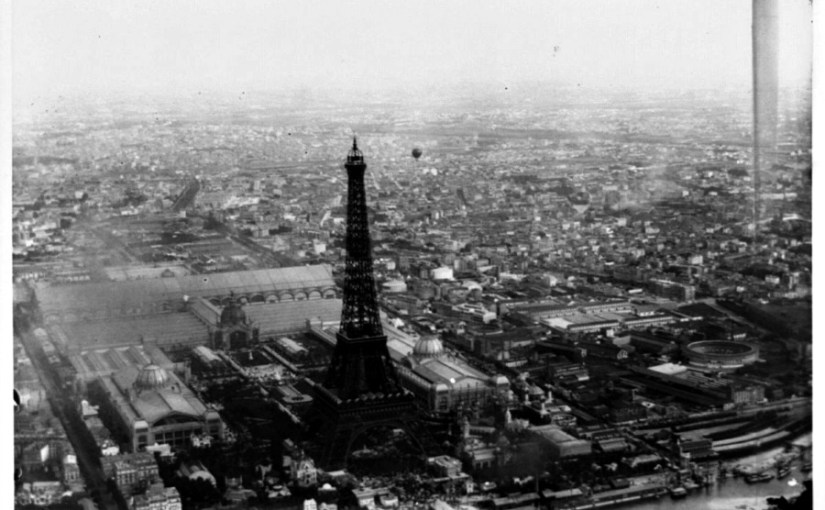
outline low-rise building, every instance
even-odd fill
[[[432,457],[427,460],[427,464],[432,472],[438,477],[456,477],[461,475],[461,462],[456,458],[445,455],[434,457]]]
[[[162,483],[158,483],[150,486],[144,494],[137,495],[132,498],[130,506],[130,510],[182,510],[182,505],[180,495],[175,487],[164,487]]]
[[[290,474],[292,479],[297,486],[303,488],[313,487],[317,485],[318,470],[315,466],[313,459],[309,457],[304,456],[293,461],[290,467]]]
[[[216,479],[208,469],[199,461],[182,462],[177,471],[178,476],[192,480],[203,480],[209,482],[213,487],[217,485]]]
[[[591,441],[576,438],[565,432],[555,425],[531,426],[530,431],[546,442],[554,459],[559,459],[587,455],[592,452],[592,445]]]
[[[17,493],[16,502],[20,505],[48,506],[59,502],[64,491],[62,482],[56,481],[37,481],[35,482],[22,484],[21,488]]]
[[[63,482],[69,486],[75,485],[83,483],[76,456],[73,454],[65,454],[62,462]]]
[[[130,496],[135,488],[141,485],[148,485],[159,478],[159,469],[153,454],[145,452],[130,453],[112,456],[105,456],[100,459],[105,476],[114,480],[122,494],[126,497]]]

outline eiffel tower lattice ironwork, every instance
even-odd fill
[[[319,422],[318,433],[321,449],[316,461],[325,468],[330,469],[344,466],[353,444],[358,437],[375,427],[384,426],[404,429],[414,444],[418,444],[417,411],[413,395],[401,386],[387,347],[387,338],[381,326],[373,270],[364,178],[367,166],[354,138],[345,165],[348,177],[348,192],[345,266],[342,315],[332,359],[323,383],[315,386],[315,414]]]

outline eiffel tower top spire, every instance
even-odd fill
[[[357,142],[357,137],[353,135],[353,144],[351,149],[348,154],[347,159],[347,163],[363,163],[364,161],[362,152],[358,149]]]

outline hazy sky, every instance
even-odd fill
[[[16,99],[53,95],[68,91],[242,89],[277,89],[314,85],[366,87],[443,84],[467,80],[503,84],[527,80],[552,80],[591,87],[604,85],[703,88],[724,86],[751,87],[750,0],[666,0],[416,1],[309,1],[233,0],[161,1],[15,0],[12,5],[13,92]],[[808,80],[811,60],[811,8],[808,0],[780,0],[780,76],[784,85]]]

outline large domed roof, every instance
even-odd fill
[[[169,375],[166,370],[159,366],[154,364],[150,364],[141,369],[134,384],[136,389],[141,390],[150,390],[165,387],[169,381]]]
[[[426,337],[422,337],[415,345],[413,349],[413,354],[419,358],[440,356],[444,350],[441,342],[437,337],[431,336]]]

